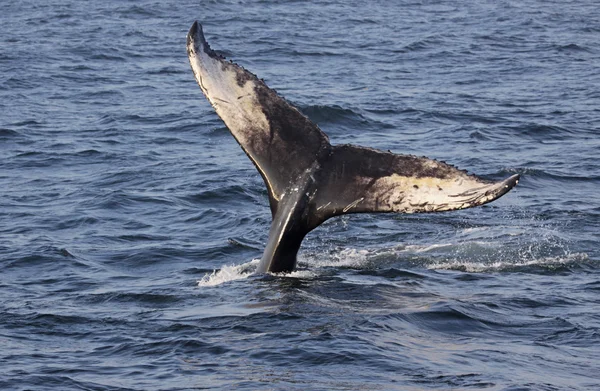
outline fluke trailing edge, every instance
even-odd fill
[[[196,79],[202,91],[260,173],[266,185],[273,219],[266,248],[256,272],[289,272],[295,268],[297,252],[305,235],[329,218],[348,213],[392,212],[409,213],[448,211],[478,206],[494,200],[505,194],[517,184],[519,176],[515,175],[503,181],[492,182],[476,177],[445,163],[422,157],[395,154],[353,145],[331,145],[326,135],[304,115],[253,74],[215,53],[205,40],[201,25],[195,22],[187,35],[187,52]]]

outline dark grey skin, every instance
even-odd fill
[[[519,176],[515,175],[502,181],[493,182],[471,175],[448,164],[423,157],[396,154],[353,145],[331,145],[327,136],[304,115],[252,73],[216,54],[206,42],[201,26],[195,21],[187,36],[187,51],[195,77],[202,91],[262,176],[269,193],[269,202],[273,218],[266,247],[256,273],[270,273],[290,272],[295,269],[297,253],[306,234],[330,218],[347,213],[371,213],[378,212],[415,213],[449,211],[482,205],[503,196],[517,184]]]

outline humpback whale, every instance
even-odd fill
[[[417,156],[396,154],[353,145],[331,145],[327,135],[296,108],[249,71],[217,54],[207,43],[200,23],[194,22],[187,36],[187,53],[196,80],[207,99],[260,173],[267,188],[272,220],[267,243],[256,272],[289,272],[295,269],[297,253],[306,234],[328,219],[342,214],[384,212],[413,213],[450,211],[482,205],[497,199],[509,191],[518,183],[519,175],[514,175],[502,181],[494,182],[477,177],[443,162]]]

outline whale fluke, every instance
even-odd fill
[[[517,184],[519,176],[515,175],[501,182],[491,182],[467,173],[443,162],[421,157],[395,154],[353,145],[330,145],[327,135],[298,110],[252,73],[219,55],[211,49],[205,38],[200,23],[194,22],[187,36],[187,50],[192,70],[202,91],[260,173],[268,190],[270,206],[273,219],[266,248],[256,272],[289,272],[295,268],[297,252],[305,235],[329,218],[348,213],[396,212],[405,213],[435,212],[462,209],[485,204],[502,196]]]

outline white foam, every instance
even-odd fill
[[[309,267],[325,268],[328,267],[360,267],[367,264],[370,251],[362,249],[346,248],[338,252],[331,254],[315,254],[309,257],[305,260]]]
[[[308,279],[314,278],[319,276],[321,274],[314,270],[309,270],[303,269],[305,270],[295,270],[289,273],[271,273],[272,275],[289,278]]]
[[[583,253],[575,253],[562,256],[550,257],[543,257],[535,259],[511,261],[481,262],[473,261],[462,261],[458,260],[448,261],[444,261],[432,263],[426,266],[428,269],[439,270],[457,270],[472,273],[491,272],[509,270],[517,268],[536,266],[550,268],[559,267],[587,260],[589,255]]]
[[[251,261],[240,265],[225,265],[220,269],[204,275],[197,283],[199,287],[214,287],[228,282],[245,279],[253,275],[261,259],[255,259]],[[304,279],[308,279],[317,277],[320,274],[312,270],[296,270],[290,273],[272,273],[272,275],[283,277]]]
[[[445,248],[449,248],[455,245],[448,243],[441,243],[439,244],[434,244],[423,246],[425,245],[408,245],[401,249],[401,252],[420,253],[422,253],[440,249]]]
[[[251,261],[240,265],[225,265],[220,269],[206,274],[197,282],[199,287],[211,287],[220,285],[228,282],[247,278],[252,275],[260,260],[258,258]]]

